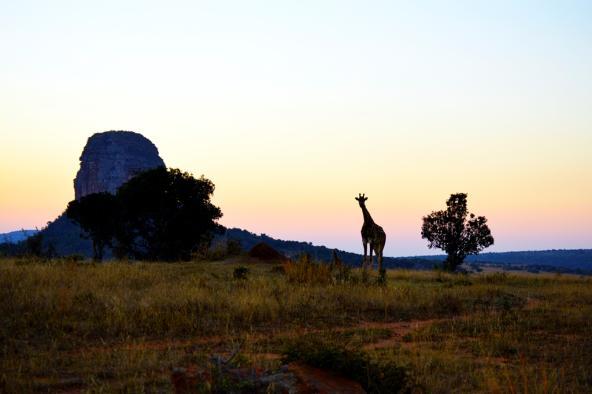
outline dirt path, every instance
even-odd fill
[[[401,342],[405,335],[441,320],[435,319],[395,322],[363,322],[353,325],[320,329],[314,328],[296,329],[274,332],[273,335],[289,338],[309,334],[328,332],[344,332],[353,330],[376,329],[385,329],[391,331],[391,337],[381,341],[365,345],[363,349],[368,350],[387,348]],[[236,343],[236,337],[216,335],[214,336],[206,336],[187,339],[172,339],[142,340],[130,343],[117,343],[85,347],[72,351],[72,354],[103,352],[108,352],[116,350],[132,351],[143,350],[166,350],[184,348],[188,348],[192,346],[211,346],[215,347]],[[270,334],[262,332],[248,335],[248,341],[256,341],[269,338]],[[279,355],[268,353],[266,358],[279,358]]]
[[[404,336],[419,329],[430,325],[441,320],[433,319],[428,320],[420,320],[404,322],[384,323],[365,323],[359,328],[369,328],[388,329],[391,333],[391,337],[380,341],[365,345],[362,349],[367,350],[372,350],[390,348],[402,343]]]

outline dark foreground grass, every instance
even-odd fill
[[[460,276],[431,272],[389,271],[386,287],[364,280],[360,272],[353,270],[351,280],[295,283],[270,265],[248,265],[246,278],[236,278],[235,271],[239,264],[212,263],[152,264],[111,263],[99,265],[65,262],[41,263],[0,260],[0,392],[62,391],[171,391],[170,372],[173,367],[201,366],[214,354],[227,354],[239,348],[241,364],[275,369],[285,345],[306,331],[331,338],[332,345],[361,350],[363,360],[377,360],[369,365],[401,366],[417,389],[432,392],[592,392],[592,280],[573,276],[492,274],[476,276]],[[360,322],[401,322],[429,321],[400,337],[396,330],[370,328]],[[364,345],[391,338],[392,342],[362,351]]]

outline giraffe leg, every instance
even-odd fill
[[[373,254],[374,244],[371,243],[370,245],[369,252],[369,261],[370,269],[373,270]]]
[[[362,268],[365,269],[366,269],[367,257],[367,242],[363,241],[364,257],[363,255]]]
[[[378,267],[379,273],[382,269],[383,253],[383,246],[381,246],[377,252],[377,257]]]

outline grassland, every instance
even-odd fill
[[[268,370],[278,368],[288,353],[308,357],[294,350],[295,343],[314,342],[316,349],[340,347],[407,370],[412,392],[592,392],[592,278],[571,276],[514,274],[459,275],[414,271],[389,270],[386,285],[376,285],[374,276],[365,281],[361,272],[354,270],[348,280],[293,281],[272,265],[243,263],[249,270],[246,280],[233,277],[237,263],[212,262],[168,264],[164,263],[109,263],[97,265],[63,261],[43,262],[2,260],[0,266],[0,392],[167,392],[172,390],[171,372],[174,368],[206,365],[213,356],[234,353],[236,365]]]

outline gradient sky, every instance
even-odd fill
[[[367,194],[369,211],[387,233],[386,255],[409,255],[430,253],[420,236],[421,216],[444,207],[446,198],[453,192],[468,192],[470,211],[487,216],[496,241],[492,251],[592,247],[592,1],[284,1],[117,1],[28,1],[2,2],[0,11],[0,232],[41,226],[61,213],[73,195],[73,182],[82,148],[90,134],[107,130],[135,130],[154,141],[167,165],[211,178],[217,186],[214,200],[224,210],[223,224],[286,239],[296,239],[359,252],[362,214],[354,198],[359,191]]]

